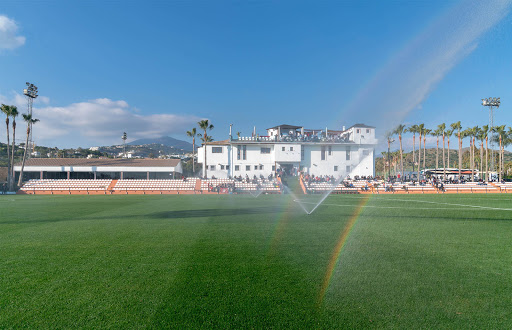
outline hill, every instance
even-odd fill
[[[151,138],[139,139],[126,144],[131,145],[148,145],[157,144],[166,146],[171,147],[177,149],[182,149],[187,152],[191,152],[193,148],[192,147],[192,143],[177,139],[167,136],[163,136],[158,138]]]

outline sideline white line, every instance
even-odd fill
[[[432,204],[453,206],[464,207],[462,208],[452,208],[454,207],[446,208],[420,208],[414,207],[414,210],[467,210],[466,207],[472,208],[476,208],[493,210],[506,211],[512,211],[512,209],[481,206],[458,204],[446,203],[426,201],[415,201],[399,199],[385,199],[388,200],[395,201],[414,202],[427,203]],[[410,207],[392,206],[380,206],[366,205],[362,207],[371,208],[398,209],[411,209]],[[333,204],[323,203],[320,205],[333,206],[356,206],[358,205],[342,204]],[[316,205],[318,203],[303,201],[295,199],[294,201],[300,204],[302,203],[307,204],[312,204]]]
[[[412,209],[407,207],[393,206],[381,206],[365,205],[364,208],[370,208],[391,209]],[[467,209],[461,208],[415,208],[412,210],[466,210],[467,212]],[[329,206],[350,207],[358,207],[358,205],[354,204],[338,204],[322,203],[321,205]],[[294,202],[306,204],[312,204],[316,205],[318,203],[300,201],[298,200],[294,200]]]
[[[440,205],[457,206],[475,208],[483,209],[496,210],[508,211],[512,211],[512,209],[508,208],[501,208],[484,206],[472,205],[460,204],[450,203],[438,202],[428,201],[416,200],[415,202],[421,203],[434,204]],[[393,201],[411,202],[411,200],[397,199],[393,199]]]

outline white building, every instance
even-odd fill
[[[250,177],[262,175],[266,177],[278,170],[297,173],[299,171],[317,176],[325,175],[342,176],[366,176],[375,174],[374,161],[374,148],[378,141],[375,137],[375,127],[368,126],[363,124],[357,124],[347,129],[339,131],[330,130],[306,129],[300,126],[282,125],[267,129],[267,136],[237,137],[231,137],[227,140],[206,143],[207,177],[225,178],[246,175]],[[203,163],[203,177],[205,176],[204,157],[204,145],[198,149],[198,163]]]

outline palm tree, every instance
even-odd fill
[[[211,142],[215,140],[210,136],[208,136],[207,135],[206,140],[201,133],[198,133],[197,136],[201,138],[199,139],[204,142]]]
[[[16,106],[11,106],[11,115],[13,119],[12,125],[13,131],[13,135],[11,153],[11,162],[12,166],[11,167],[11,180],[9,184],[9,190],[12,191],[14,190],[15,173],[14,168],[15,147],[15,142],[16,122],[16,118],[19,114],[19,113]]]
[[[398,135],[399,139],[399,143],[400,165],[401,181],[403,181],[404,172],[403,163],[403,159],[402,140],[402,135],[405,131],[406,126],[402,124],[399,124],[395,129],[393,133]]]
[[[9,117],[11,116],[12,108],[8,105],[2,104],[0,108],[1,111],[6,115],[6,119],[5,121],[6,125],[7,143],[7,181],[10,187],[11,183],[11,179],[12,173],[11,169],[10,150],[10,144],[9,125],[10,121]]]
[[[443,134],[444,130],[445,129],[441,129],[441,125],[438,125],[438,128],[432,132],[432,136],[435,136],[436,138],[436,173],[439,166],[438,162],[439,158],[439,137]]]
[[[443,154],[442,152],[443,160],[443,180],[447,179],[446,178],[446,171],[445,152],[445,139],[446,129],[446,125],[447,124],[443,123],[439,125],[438,126],[438,130],[440,131],[440,135],[442,135],[443,143]]]
[[[489,181],[488,162],[488,139],[489,127],[488,125],[484,125],[482,128],[481,133],[482,131],[483,136],[485,139],[486,148],[485,153],[485,173],[486,173],[485,177],[486,181]]]
[[[206,149],[206,143],[209,142],[207,132],[207,130],[211,130],[215,127],[211,124],[210,124],[208,120],[202,120],[198,122],[198,127],[204,131],[204,133],[202,137],[204,144],[204,156],[203,163],[204,161],[203,167],[204,177],[207,178],[207,174]]]
[[[504,157],[505,147],[511,144],[512,144],[512,128],[510,127],[508,127],[508,131],[504,132],[503,146],[502,155],[503,171],[505,171],[504,162]],[[507,171],[507,176],[508,174],[508,169]]]
[[[480,142],[480,179],[484,180],[483,179],[483,162],[484,164],[483,157],[484,151],[483,144],[484,146],[485,135],[484,128],[479,128],[477,134],[477,138]]]
[[[423,166],[424,170],[426,167],[426,138],[428,134],[429,136],[432,130],[430,129],[426,129],[426,127],[423,131]]]
[[[192,159],[193,165],[193,172],[195,176],[195,136],[197,135],[195,126],[191,131],[188,131],[186,132],[187,136],[192,137],[193,143],[192,142],[193,150],[193,155]]]
[[[449,129],[445,131],[445,135],[447,140],[447,168],[450,168],[450,137],[451,137],[453,133],[453,129]]]
[[[471,150],[472,154],[472,164],[471,162],[472,170],[472,180],[474,183],[474,173],[476,169],[475,168],[476,163],[475,158],[475,151],[476,145],[475,140],[479,132],[480,128],[478,126],[474,126],[476,127],[471,128],[470,133],[471,133],[471,137],[470,138],[472,142],[472,146]]]
[[[40,121],[37,119],[32,118],[32,114],[24,114],[22,115],[24,120],[27,124],[27,134],[22,163],[20,174],[18,182],[18,186],[22,187],[21,186],[23,177],[23,172],[27,154],[29,139],[31,126],[36,123]]]
[[[419,140],[418,159],[418,183],[420,180],[421,160],[421,144],[422,136],[424,128],[424,124],[419,124],[418,126]]]
[[[461,122],[459,121],[455,123],[453,123],[449,126],[451,127],[453,131],[457,131],[458,142],[459,146],[459,173],[458,177],[460,181],[461,178],[461,174],[462,158],[462,149],[461,130],[462,129]]]
[[[461,140],[460,144],[462,145],[463,139],[470,136],[470,128],[466,128],[468,129],[462,131],[460,135],[461,135]],[[471,142],[470,140],[469,157],[469,166],[467,167],[471,167]]]
[[[388,178],[389,180],[391,170],[390,153],[390,147],[393,142],[394,142],[393,135],[394,132],[387,132],[385,135],[388,145],[387,159],[388,161]]]
[[[418,131],[418,125],[414,124],[416,125],[411,125],[410,127],[405,130],[408,132],[413,133],[413,154],[412,159],[413,157],[412,166],[412,170],[414,173],[415,167],[415,135]]]
[[[493,132],[494,132],[498,135],[494,138],[499,141],[499,180],[501,183],[502,179],[502,144],[503,138],[505,134],[505,125],[500,125],[502,126],[496,126],[492,128]]]

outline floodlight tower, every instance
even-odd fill
[[[482,99],[482,105],[489,108],[489,121],[490,137],[491,157],[491,161],[490,168],[491,166],[491,171],[495,171],[494,164],[495,166],[494,147],[494,133],[492,129],[493,129],[494,125],[494,108],[498,109],[500,105],[500,97],[488,97],[490,98],[486,98]]]
[[[26,82],[27,87],[23,91],[24,95],[27,96],[28,108],[28,114],[32,116],[32,108],[34,99],[38,97],[38,89],[35,85],[28,82]],[[30,131],[29,142],[32,146],[33,145],[32,132],[32,123],[30,123]]]
[[[126,154],[125,145],[127,138],[127,133],[125,132],[124,131],[122,136],[123,144],[123,157],[126,158]]]

